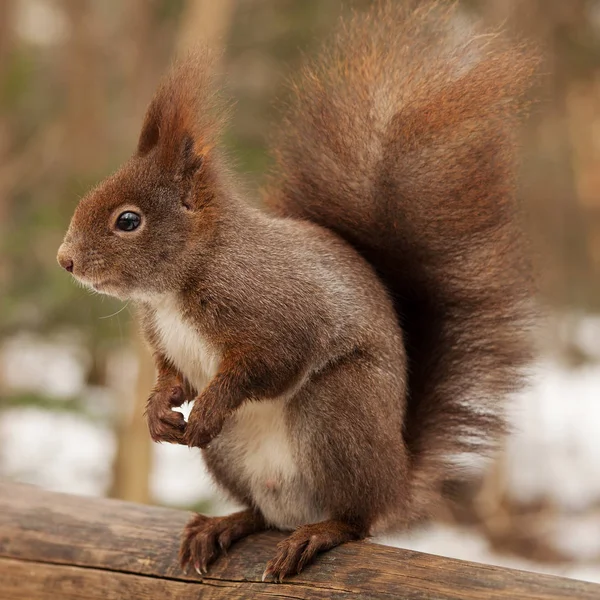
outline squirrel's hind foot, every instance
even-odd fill
[[[188,523],[183,532],[179,558],[182,569],[187,570],[189,566],[193,567],[199,575],[206,574],[209,565],[221,554],[225,553],[234,542],[253,533],[264,530],[266,526],[262,515],[254,510],[249,509],[223,517],[209,517],[199,514],[195,515]]]
[[[269,577],[276,582],[282,582],[285,577],[299,574],[307,564],[311,562],[319,552],[323,552],[349,541],[362,539],[366,537],[365,529],[352,524],[337,520],[331,520],[303,526],[297,529],[288,537],[278,544],[276,556],[268,563],[262,578],[263,582]]]

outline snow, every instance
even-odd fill
[[[550,499],[563,509],[576,511],[584,509],[600,498],[600,391],[600,365],[594,364],[569,370],[555,363],[543,363],[538,368],[534,378],[534,384],[528,393],[518,399],[513,418],[515,424],[513,434],[508,440],[507,451],[509,487],[515,498],[524,502],[531,502],[543,498]]]
[[[20,334],[6,340],[0,349],[0,379],[7,388],[18,391],[25,390],[44,394],[54,397],[67,397],[77,395],[83,388],[86,363],[90,360],[77,344],[59,338],[50,340],[29,334]]]
[[[110,487],[111,466],[115,451],[115,435],[109,427],[94,423],[79,415],[63,412],[52,412],[35,408],[19,408],[2,411],[0,421],[0,463],[3,473],[28,483],[34,483],[50,490],[87,495],[105,495]]]
[[[600,583],[600,566],[592,563],[571,563],[559,565],[553,564],[543,564],[517,557],[501,555],[493,551],[486,539],[476,531],[464,528],[436,524],[402,536],[385,537],[376,539],[376,542],[407,549],[481,563],[523,570],[556,575]]]
[[[170,444],[156,444],[155,448],[153,469],[150,480],[151,492],[153,496],[159,503],[175,506],[189,506],[200,500],[216,496],[217,492],[204,466],[199,450]]]

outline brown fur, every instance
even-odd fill
[[[454,475],[448,456],[492,447],[504,429],[503,398],[521,382],[521,369],[529,357],[526,318],[531,292],[515,214],[512,127],[531,64],[520,48],[500,48],[488,37],[452,38],[449,11],[436,3],[423,3],[413,12],[385,7],[346,24],[322,60],[307,68],[296,86],[297,98],[277,153],[279,169],[265,200],[281,217],[253,209],[240,198],[215,145],[224,117],[205,56],[195,55],[175,68],[150,105],[135,156],[80,202],[58,255],[65,268],[72,260],[73,275],[100,291],[137,301],[146,338],[156,355],[158,378],[146,412],[152,438],[199,446],[216,481],[260,519],[204,520],[191,524],[182,546],[182,560],[202,571],[217,554],[209,543],[218,530],[242,527],[242,536],[259,527],[291,522],[301,526],[279,550],[267,571],[277,580],[302,568],[317,552],[386,527],[397,527],[427,513],[443,482]],[[126,234],[115,229],[115,219],[125,208],[142,214],[142,227]],[[219,358],[206,386],[196,366],[201,351]],[[170,410],[198,394],[187,424]],[[165,339],[164,312],[185,339]],[[281,451],[265,455],[260,435],[281,444]],[[272,419],[272,428],[260,433],[260,414]]]
[[[515,194],[517,117],[538,59],[525,45],[510,45],[496,33],[458,35],[453,23],[456,6],[440,2],[407,2],[401,8],[389,2],[370,14],[359,14],[339,32],[333,46],[299,76],[277,150],[278,169],[265,200],[277,213],[320,223],[350,242],[377,270],[391,295],[406,339],[409,379],[405,438],[410,449],[416,506],[424,508],[435,482],[451,476],[447,456],[492,451],[505,428],[505,396],[520,387],[531,350],[532,285],[528,259],[519,228]]]

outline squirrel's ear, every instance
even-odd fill
[[[177,179],[190,180],[203,164],[205,155],[208,151],[208,148],[198,149],[196,144],[192,136],[188,134],[183,137],[180,154],[175,170],[175,175]]]
[[[146,113],[138,144],[137,153],[141,157],[152,151],[156,153],[156,159],[163,170],[178,179],[187,179],[200,168],[207,153],[215,144],[228,113],[227,107],[222,102],[216,90],[211,53],[205,49],[200,49],[190,54],[185,60],[176,64],[157,91]]]
[[[155,99],[148,109],[138,143],[137,154],[142,156],[151,151],[160,144],[160,148],[157,157],[161,163],[161,167],[165,170],[172,173],[173,177],[179,180],[190,178],[201,167],[207,148],[199,149],[200,144],[195,143],[193,134],[182,129],[181,131],[170,129],[167,124],[161,123],[165,115],[161,110],[160,103]],[[171,132],[171,139],[167,140],[161,138],[161,128],[164,133]]]
[[[142,156],[146,154],[156,146],[159,140],[160,124],[160,107],[157,101],[157,98],[155,98],[148,109],[144,121],[138,142],[137,153]]]

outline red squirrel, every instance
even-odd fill
[[[527,48],[496,35],[470,31],[447,4],[428,1],[419,3],[384,3],[345,22],[328,47],[302,70],[292,87],[294,93],[274,151],[276,166],[265,190],[263,208],[254,208],[240,193],[218,141],[230,108],[221,96],[208,53],[199,51],[175,65],[149,105],[134,156],[79,202],[58,255],[59,263],[76,278],[99,292],[134,301],[157,367],[157,379],[145,411],[152,439],[200,448],[213,479],[246,509],[225,517],[194,516],[183,534],[179,561],[201,573],[237,539],[268,528],[289,530],[263,575],[276,581],[300,572],[319,552],[377,533],[397,530],[430,514],[442,495],[444,483],[458,476],[464,456],[492,451],[505,431],[505,398],[520,386],[532,355],[530,323],[534,294],[516,202],[515,134],[536,62]],[[195,399],[188,421],[173,408]]]

